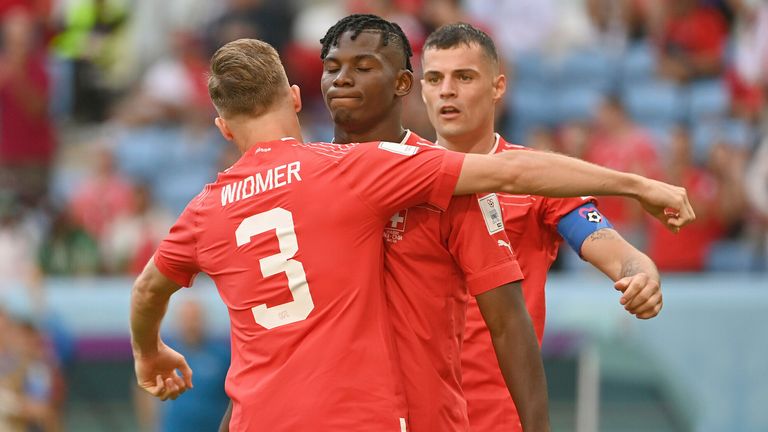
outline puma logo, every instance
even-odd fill
[[[502,240],[497,240],[497,243],[499,247],[506,247],[508,248],[511,253],[512,251],[512,249],[510,244]]]

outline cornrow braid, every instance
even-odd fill
[[[405,68],[413,73],[413,69],[409,58],[413,55],[411,46],[408,39],[398,24],[386,20],[378,16],[370,14],[353,14],[341,19],[329,29],[324,37],[320,40],[322,47],[320,58],[325,59],[329,51],[332,46],[337,46],[341,35],[348,31],[352,32],[351,39],[355,40],[360,33],[367,30],[378,31],[382,33],[383,46],[387,46],[391,41],[402,49],[405,59]]]

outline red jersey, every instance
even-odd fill
[[[558,221],[573,210],[592,200],[592,197],[576,198],[554,198],[526,195],[500,194],[499,195],[507,235],[516,254],[525,278],[522,285],[527,307],[540,345],[542,340],[545,322],[545,285],[547,273],[555,259],[562,239],[557,230]],[[462,354],[463,387],[467,401],[471,429],[476,432],[509,431],[522,431],[516,409],[500,371],[489,333],[475,301],[470,301],[467,313],[466,329]],[[497,141],[492,153],[530,149],[508,143],[497,134]]]
[[[154,256],[159,271],[180,285],[189,286],[198,271],[209,274],[230,312],[232,360],[225,387],[233,405],[230,431],[405,431],[407,414],[384,290],[382,230],[396,210],[423,202],[446,209],[457,181],[464,156],[437,149],[382,142],[344,145],[319,143],[305,144],[290,138],[255,145],[190,202]]]
[[[411,426],[414,431],[467,431],[469,427],[465,401],[461,386],[461,367],[460,356],[469,294],[477,295],[504,284],[520,280],[522,275],[505,234],[498,200],[494,194],[454,197],[446,212],[427,203],[396,212],[385,229],[385,280],[392,321],[404,379]],[[433,145],[409,131],[402,143],[416,146]]]

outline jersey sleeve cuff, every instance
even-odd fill
[[[462,167],[465,155],[461,153],[449,151],[445,150],[440,170],[440,175],[435,188],[431,195],[429,203],[443,210],[447,209],[454,192]]]
[[[192,284],[197,274],[196,273],[190,274],[173,270],[158,253],[154,253],[153,260],[156,267],[164,276],[180,286],[185,287],[190,287]]]
[[[485,270],[479,273],[474,274],[466,280],[468,290],[471,295],[476,296],[505,284],[520,281],[524,278],[522,271],[517,261],[505,262]]]

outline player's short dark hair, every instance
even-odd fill
[[[227,117],[242,115],[256,116],[268,110],[283,94],[287,94],[288,81],[278,54],[272,46],[265,42],[254,39],[240,39],[228,43],[216,51],[211,60],[208,89],[213,104],[221,115]]]
[[[348,31],[352,32],[351,39],[355,40],[360,33],[364,31],[372,31],[381,32],[382,36],[382,43],[385,47],[390,43],[401,49],[404,57],[405,65],[406,70],[413,71],[410,58],[413,54],[409,40],[398,24],[386,20],[378,16],[370,14],[353,14],[341,19],[328,30],[326,34],[320,41],[322,45],[320,58],[325,59],[329,51],[332,46],[337,46],[341,35]]]
[[[495,44],[488,34],[477,28],[467,23],[456,23],[442,26],[429,35],[424,44],[424,51],[431,49],[449,49],[458,47],[460,45],[470,46],[477,45],[482,48],[486,55],[496,63],[499,59]]]

